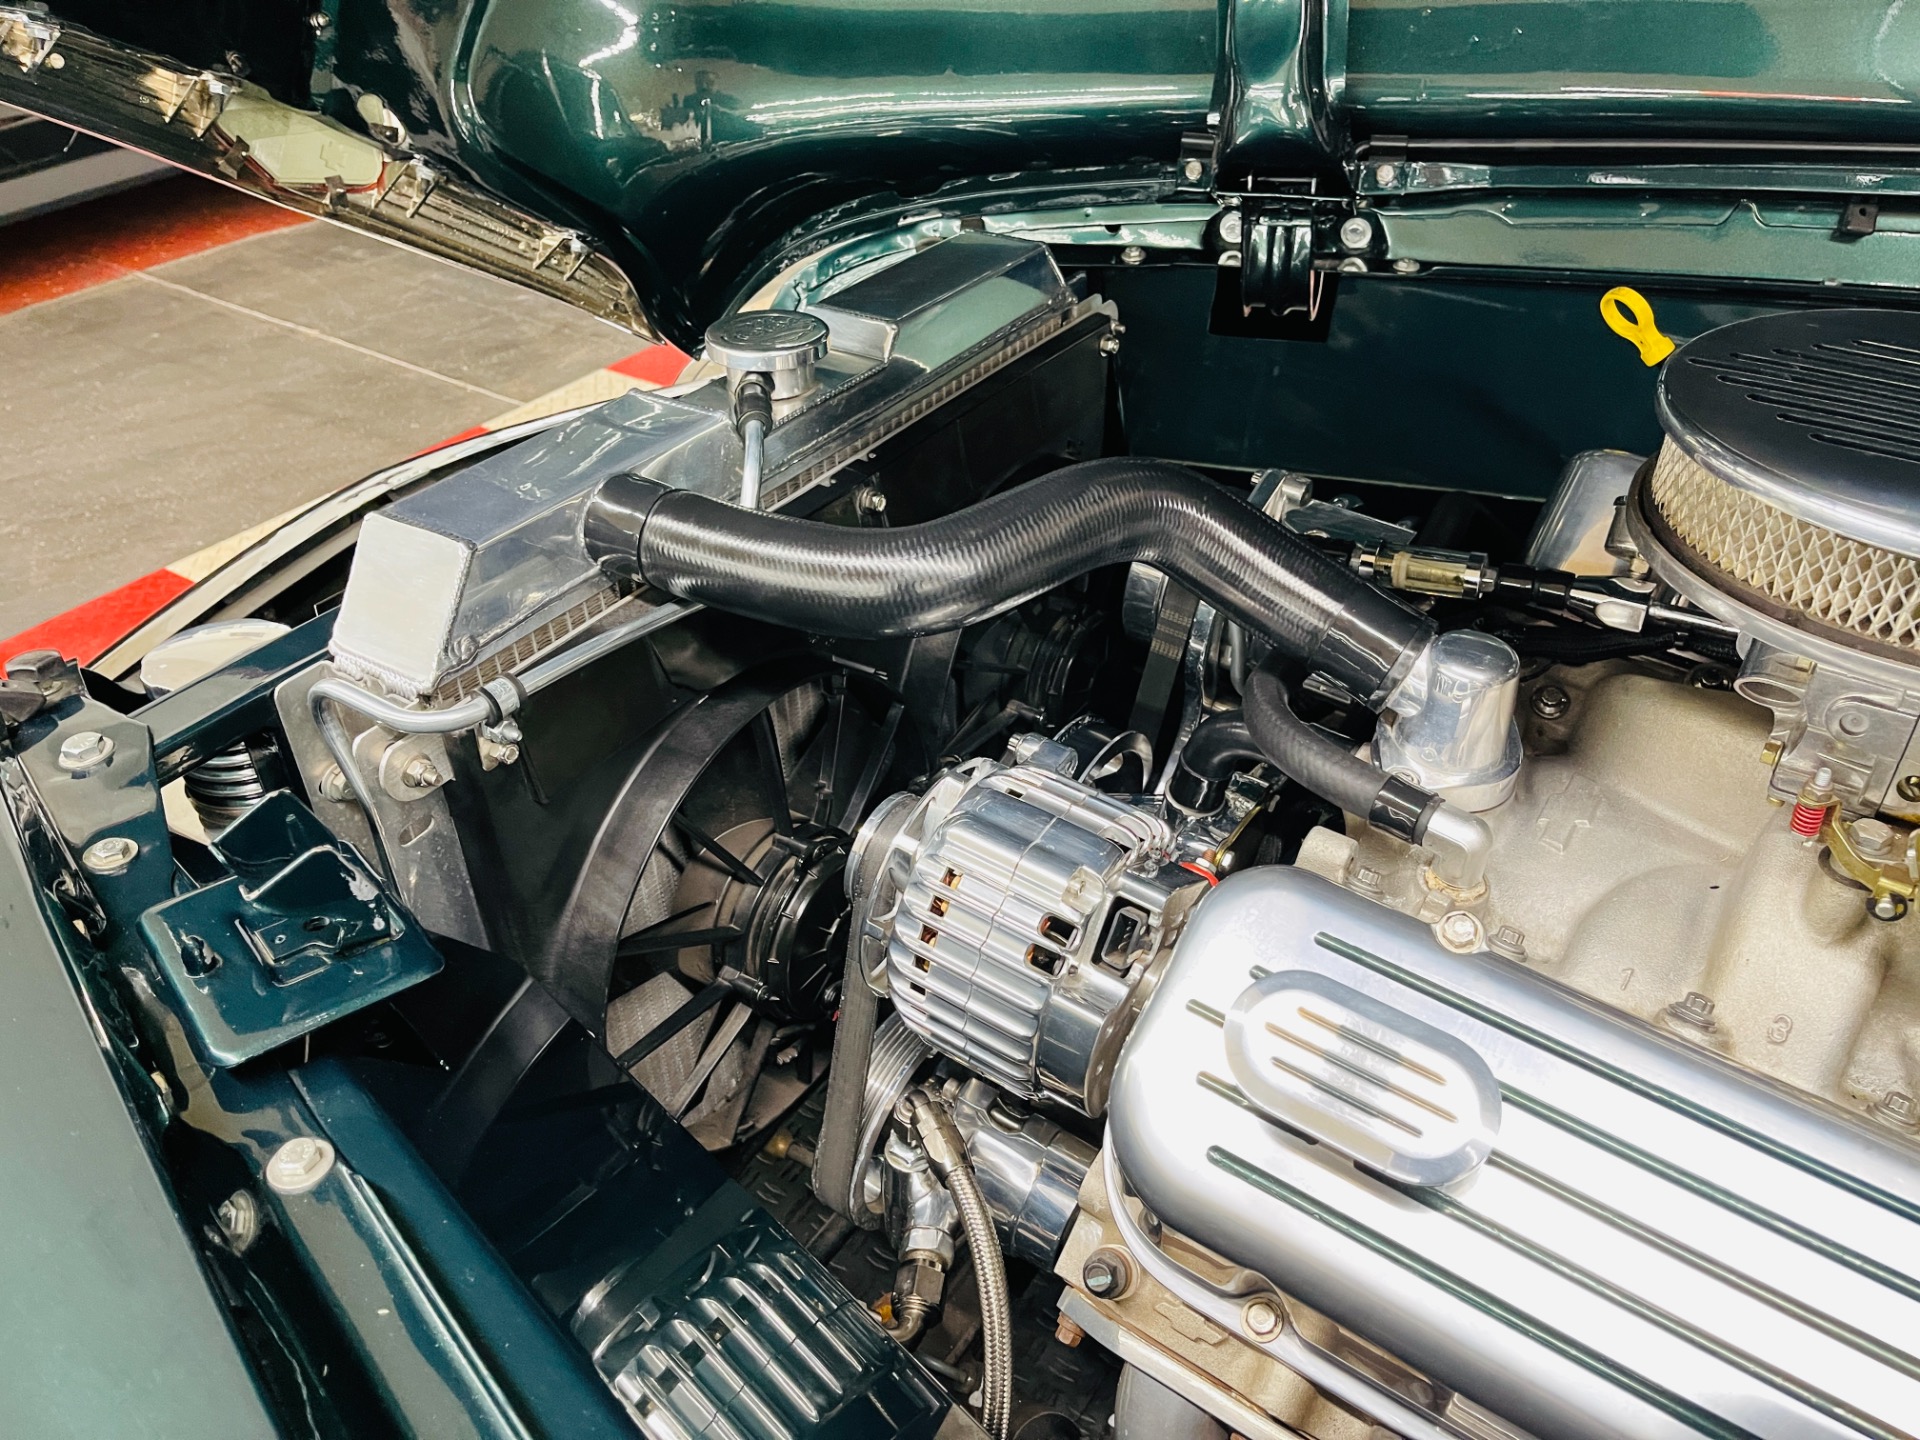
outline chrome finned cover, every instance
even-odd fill
[[[1514,962],[1443,951],[1426,927],[1292,868],[1263,867],[1228,878],[1196,907],[1118,1065],[1108,1113],[1111,1170],[1164,1227],[1269,1280],[1278,1290],[1396,1354],[1443,1386],[1535,1435],[1650,1440],[1698,1436],[1897,1437],[1920,1429],[1920,1157],[1852,1116],[1793,1096],[1684,1041],[1595,1006]],[[1408,1136],[1355,1102],[1439,1137],[1438,1117],[1396,1088],[1462,1121],[1461,1152],[1422,1181],[1407,1178]],[[1209,1287],[1161,1248],[1147,1263],[1188,1305],[1231,1326],[1249,1295]],[[1344,1369],[1292,1327],[1248,1337],[1328,1388]],[[1348,1398],[1400,1433],[1459,1434],[1440,1409],[1418,1426],[1385,1414],[1354,1385]],[[1305,1082],[1270,1064],[1300,1039],[1319,1046]]]

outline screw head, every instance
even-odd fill
[[[1122,345],[1118,336],[1110,332],[1099,338],[1097,348],[1102,355],[1109,356],[1117,355]]]
[[[1549,684],[1540,687],[1534,691],[1530,700],[1530,706],[1536,715],[1543,719],[1554,720],[1563,717],[1570,708],[1570,697],[1567,691],[1559,685]]]
[[[281,1195],[298,1195],[313,1190],[327,1176],[334,1164],[335,1150],[329,1141],[315,1137],[299,1136],[284,1142],[266,1162],[265,1177],[270,1188]]]
[[[1145,250],[1139,245],[1128,245],[1121,250],[1120,257],[1123,264],[1130,266],[1137,266],[1145,260]]]
[[[1911,802],[1920,802],[1920,775],[1907,775],[1900,778],[1896,785],[1896,793],[1904,800]]]
[[[331,26],[331,17],[321,10],[308,15],[308,23],[315,32],[323,32]]]
[[[865,513],[880,514],[886,511],[888,503],[887,495],[876,486],[863,486],[856,494],[857,507]]]
[[[138,843],[127,836],[108,836],[94,842],[84,850],[81,859],[84,868],[96,875],[115,875],[125,871],[139,852]]]
[[[1392,268],[1396,273],[1405,274],[1412,274],[1418,272],[1421,264],[1416,260],[1411,258],[1403,257],[1392,261]]]
[[[1374,235],[1374,226],[1368,218],[1356,215],[1345,220],[1339,228],[1338,237],[1341,244],[1349,250],[1363,250],[1372,243]]]
[[[1197,158],[1189,158],[1182,164],[1182,176],[1188,183],[1198,183],[1203,177],[1205,173],[1205,164]]]
[[[57,763],[60,768],[76,775],[81,775],[106,763],[115,748],[112,740],[101,732],[83,731],[68,736],[62,743],[57,756]]]
[[[1398,178],[1398,170],[1395,165],[1388,163],[1383,163],[1376,166],[1374,172],[1374,178],[1376,183],[1383,186],[1389,186],[1395,184]]]
[[[1281,1314],[1273,1304],[1263,1299],[1255,1299],[1247,1303],[1242,1312],[1243,1323],[1248,1333],[1258,1339],[1270,1339],[1280,1331],[1282,1323]]]
[[[1242,241],[1244,233],[1244,218],[1238,210],[1229,210],[1222,215],[1218,227],[1219,239],[1228,246],[1238,246]]]

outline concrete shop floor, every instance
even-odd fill
[[[186,176],[0,230],[0,540],[7,563],[0,584],[0,636],[7,636],[459,433],[638,350],[644,343],[561,303],[321,222],[285,224],[277,210],[256,219],[276,227],[158,263],[125,235],[142,234],[142,206],[221,214],[260,203]],[[107,256],[66,292],[7,309],[7,280],[56,255],[64,264],[80,246]]]

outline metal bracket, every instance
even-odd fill
[[[412,920],[390,902],[359,860],[286,791],[269,796],[226,829],[212,848],[233,873],[226,879],[153,907],[141,917],[140,928],[183,1008],[188,1038],[203,1062],[220,1069],[237,1065],[423,980],[441,969],[442,958]]]

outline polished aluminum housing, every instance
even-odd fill
[[[1290,1324],[1249,1328],[1256,1291],[1223,1292],[1177,1263],[1169,1231],[1267,1279],[1283,1312],[1291,1297],[1394,1353],[1442,1386],[1537,1436],[1664,1440],[1705,1435],[1894,1437],[1920,1428],[1920,1158],[1855,1117],[1789,1094],[1691,1043],[1600,1008],[1513,962],[1441,949],[1428,928],[1293,868],[1263,867],[1227,879],[1196,907],[1121,1057],[1109,1108],[1109,1174],[1151,1212],[1159,1228],[1117,1215],[1144,1268],[1183,1300],[1403,1435],[1459,1435],[1444,1409],[1385,1395]],[[1440,1074],[1416,1043],[1438,1031],[1479,1058],[1499,1088],[1489,1150],[1443,1185],[1390,1180],[1338,1122],[1298,1105],[1281,1114],[1237,1082],[1229,1015],[1284,975],[1305,1010],[1310,986],[1366,999],[1332,1018],[1352,1033],[1335,1035],[1316,1023],[1329,1095],[1397,1115],[1411,1131],[1443,1130],[1485,1102],[1472,1086],[1430,1085],[1418,1097],[1449,1120],[1392,1094],[1406,1063]]]
[[[1473,630],[1454,630],[1435,637],[1390,699],[1391,718],[1383,717],[1374,740],[1375,759],[1387,771],[1473,811],[1487,810],[1505,801],[1512,792],[1522,762],[1522,742],[1515,718],[1521,665],[1513,648],[1498,637]]]
[[[607,612],[634,608],[582,538],[589,502],[608,477],[627,473],[730,500],[737,498],[743,453],[726,384],[717,380],[679,392],[631,392],[407,496],[364,520],[331,644],[339,673],[408,700],[454,701],[596,626],[619,622]],[[829,339],[804,393],[775,397],[773,426],[766,436],[762,504],[777,507],[831,478],[840,468],[1102,307],[1075,295],[1044,246],[997,236],[966,234],[947,240],[847,285],[791,323],[814,335],[823,324]],[[785,324],[762,316],[753,326]]]
[[[1134,1010],[1129,1002],[1161,949],[1167,901],[1194,876],[1169,864],[1174,835],[1161,817],[1071,778],[1081,761],[1067,746],[1021,737],[1015,749],[1031,758],[1020,765],[978,760],[943,775],[922,796],[898,795],[878,808],[857,839],[848,875],[857,941],[906,1025],[933,1047],[1024,1100],[1052,1099],[1097,1116],[1104,1107],[1111,1071]]]

